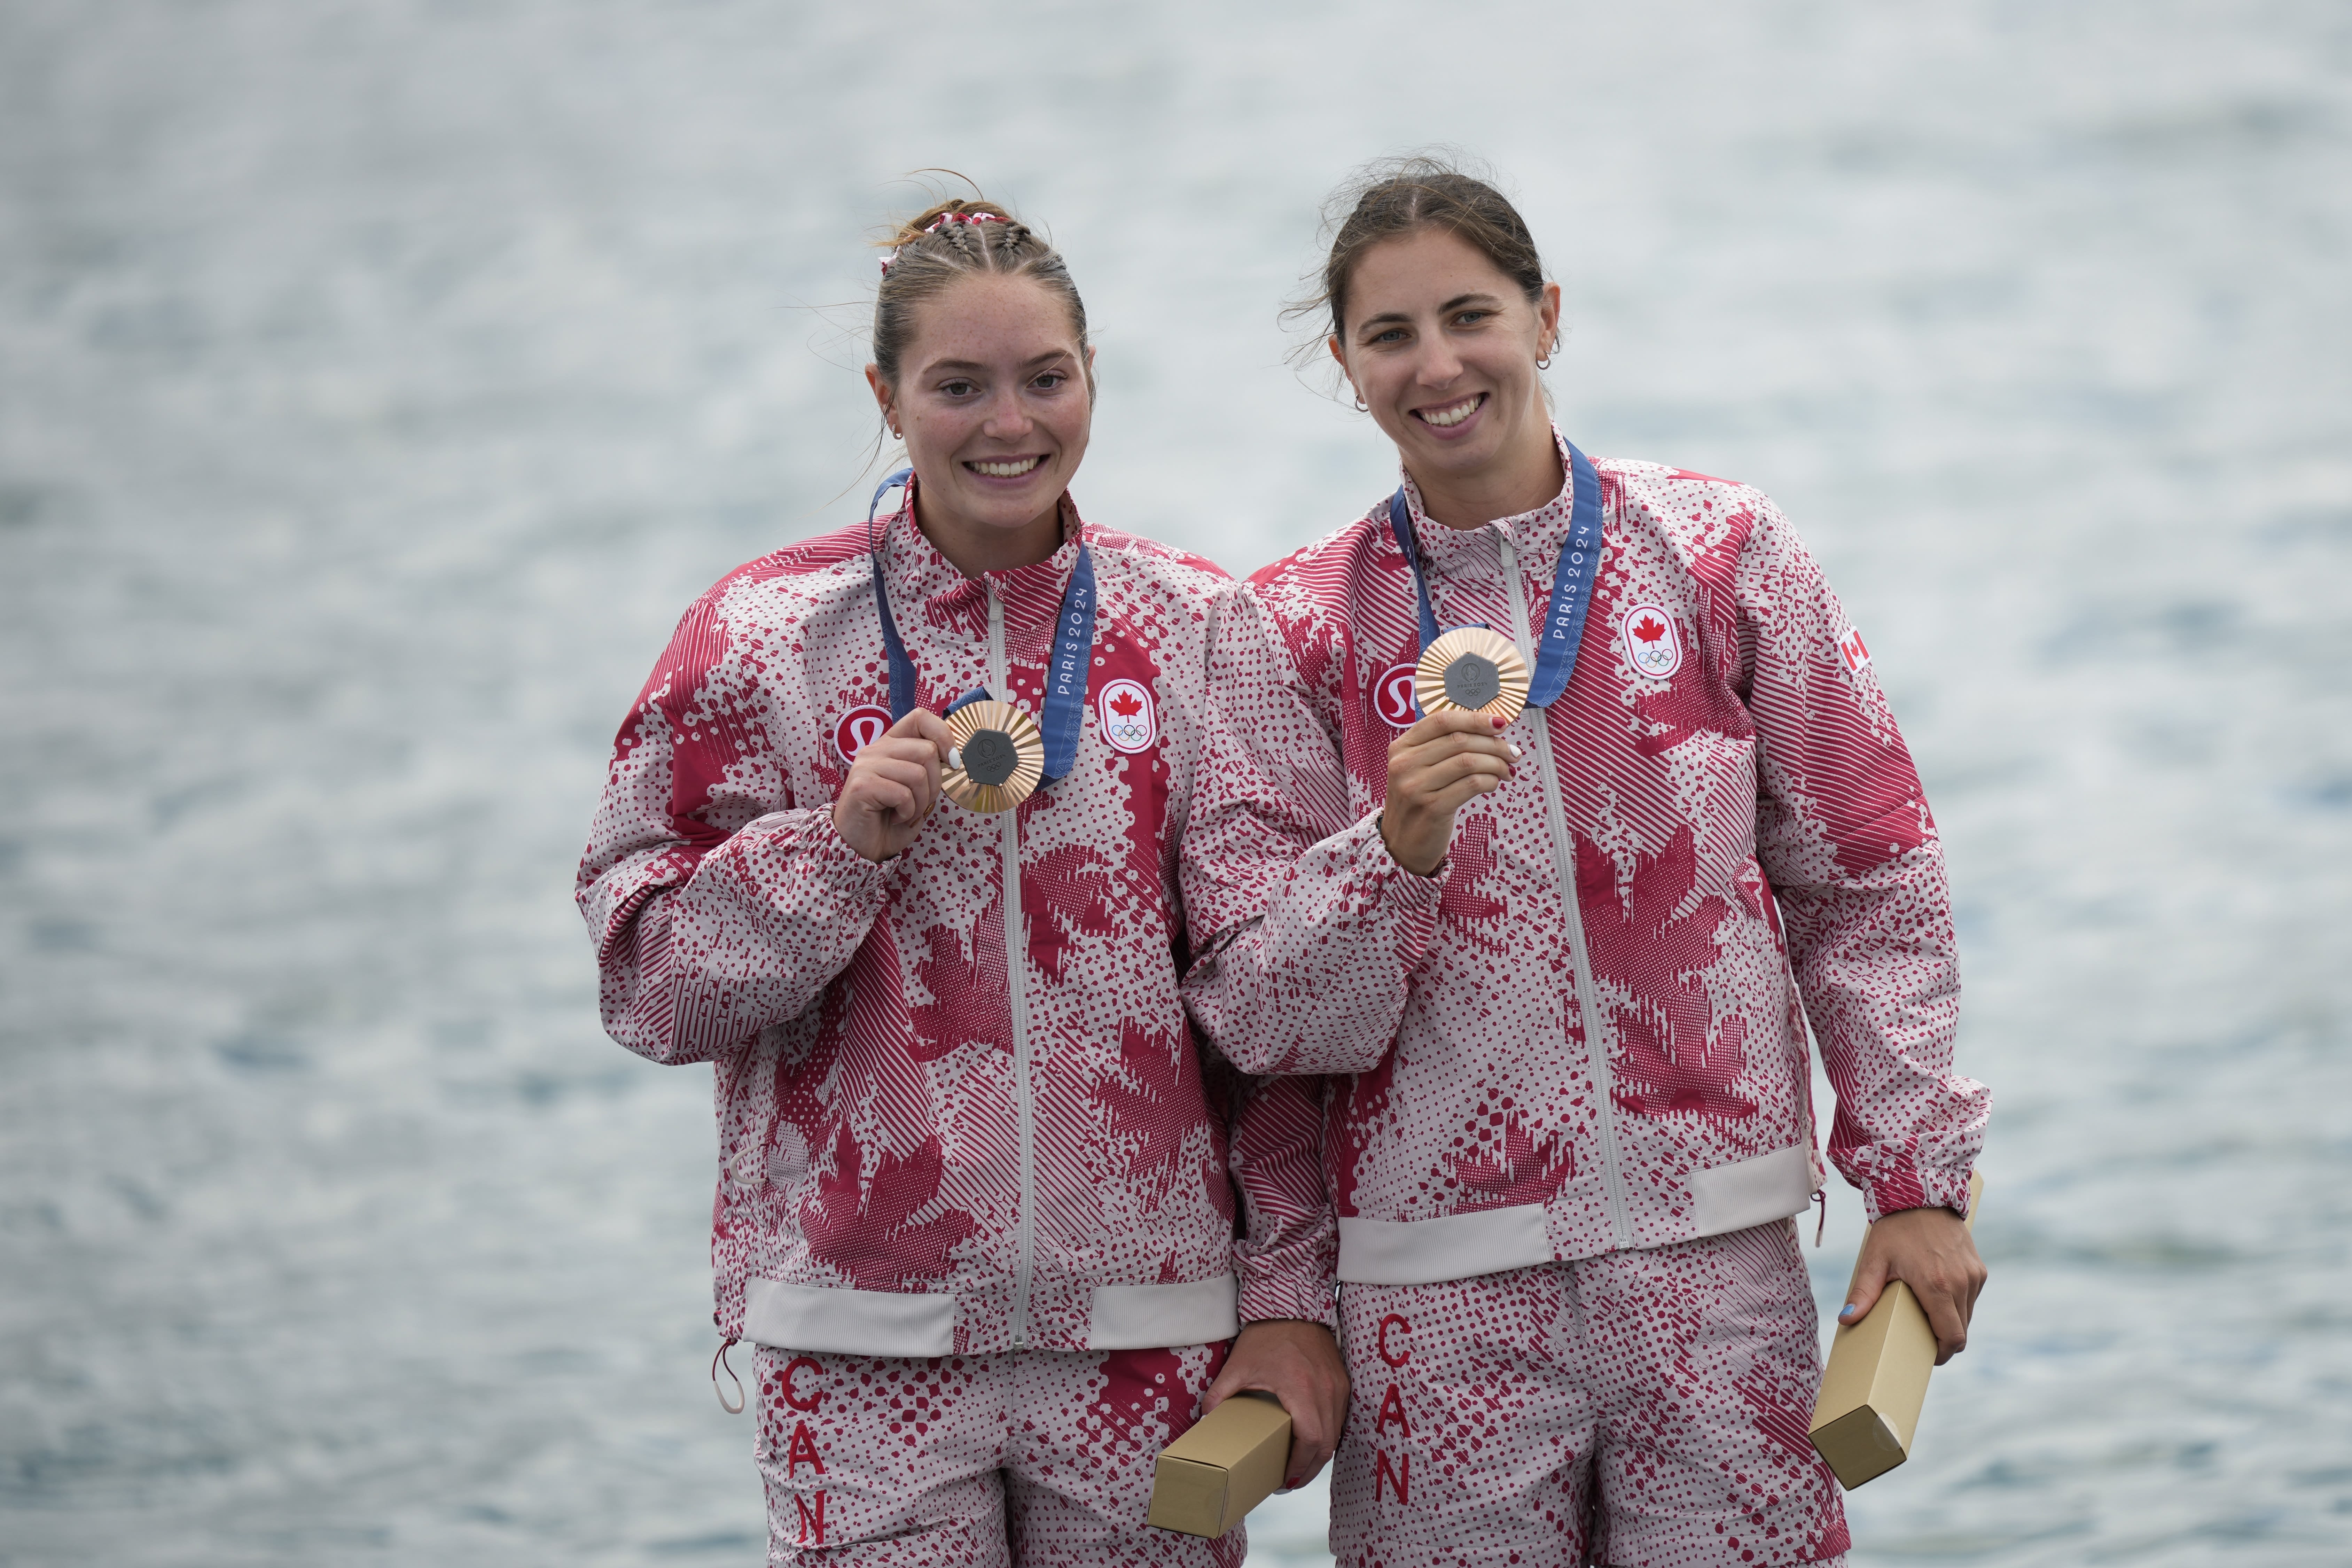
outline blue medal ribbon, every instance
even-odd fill
[[[1075,764],[1083,718],[1096,615],[1096,584],[1089,550],[1081,539],[1076,562],[1066,584],[1056,620],[1054,647],[1049,660],[1040,726],[1045,746],[1043,779],[1050,783],[1066,775]],[[869,505],[868,536],[878,612],[888,666],[890,708],[894,723],[916,707],[917,676],[889,605],[880,542],[874,526],[880,500],[892,489],[907,485],[913,473],[909,468],[888,475],[877,489]],[[956,700],[945,711],[949,715],[971,702],[992,699],[985,688],[977,688]]]
[[[1538,641],[1527,705],[1546,708],[1564,694],[1574,670],[1594,580],[1601,556],[1602,529],[1601,489],[1592,464],[1573,444],[1568,444],[1572,497],[1570,530],[1557,562],[1548,614]],[[1421,651],[1434,644],[1441,634],[1420,560],[1405,490],[1401,485],[1390,501],[1390,518],[1394,537],[1412,573],[1416,590]]]

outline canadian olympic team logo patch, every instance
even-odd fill
[[[1416,665],[1401,662],[1391,667],[1379,677],[1372,689],[1373,705],[1380,718],[1393,727],[1402,729],[1411,727],[1419,716],[1415,708],[1414,687]]]
[[[1679,668],[1683,653],[1674,617],[1660,606],[1646,604],[1633,606],[1622,618],[1622,640],[1631,662],[1643,676],[1658,679],[1671,677]]]
[[[852,709],[837,721],[833,738],[836,750],[845,763],[854,763],[858,752],[867,744],[878,738],[891,727],[893,721],[887,709],[874,705],[863,705]]]
[[[1106,742],[1120,752],[1134,753],[1147,750],[1158,738],[1155,700],[1149,688],[1129,678],[1108,681],[1098,696],[1098,730]]]

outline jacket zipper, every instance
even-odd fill
[[[1550,844],[1564,907],[1575,988],[1588,1049],[1589,1070],[1598,1100],[1601,1152],[1614,1246],[1621,1250],[1633,1245],[1628,1200],[1617,1148],[1613,1108],[1613,1079],[1601,1022],[1575,879],[1572,843],[1566,826],[1564,805],[1549,737],[1548,710],[1530,710],[1529,730],[1543,791]],[[1498,533],[1502,569],[1509,595],[1518,650],[1530,669],[1534,667],[1530,623],[1514,544],[1507,533]]]
[[[1013,1350],[1030,1349],[1029,1313],[1034,1268],[1034,1139],[1030,1050],[1023,960],[1024,927],[1021,901],[1018,807],[999,813],[1003,888],[1003,935],[1013,1057],[1013,1089],[1017,1131],[1018,1184],[1013,1295],[1011,1310],[1011,1343]],[[992,585],[989,590],[988,668],[990,689],[1001,701],[1013,701],[1004,645],[1003,604]]]

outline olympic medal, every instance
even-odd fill
[[[1424,715],[1453,708],[1500,716],[1507,725],[1516,720],[1525,707],[1530,685],[1528,669],[1513,643],[1486,626],[1457,626],[1441,635],[1423,654],[1415,672],[1414,690]]]
[[[966,809],[987,815],[1015,807],[1035,789],[1043,775],[1045,744],[1038,725],[1020,710],[1002,701],[982,700],[960,709],[946,719],[953,743],[941,786],[949,797]]]

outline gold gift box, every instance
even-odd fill
[[[1809,1432],[1811,1441],[1845,1489],[1851,1490],[1906,1462],[1909,1456],[1937,1353],[1937,1342],[1921,1306],[1908,1287],[1899,1280],[1891,1282],[1862,1321],[1837,1328]],[[1971,1173],[1968,1226],[1972,1233],[1982,1186],[1982,1176]]]
[[[1147,1521],[1151,1526],[1213,1539],[1240,1525],[1245,1514],[1283,1485],[1290,1445],[1292,1419],[1271,1395],[1251,1392],[1227,1399],[1165,1448],[1159,1457]]]

